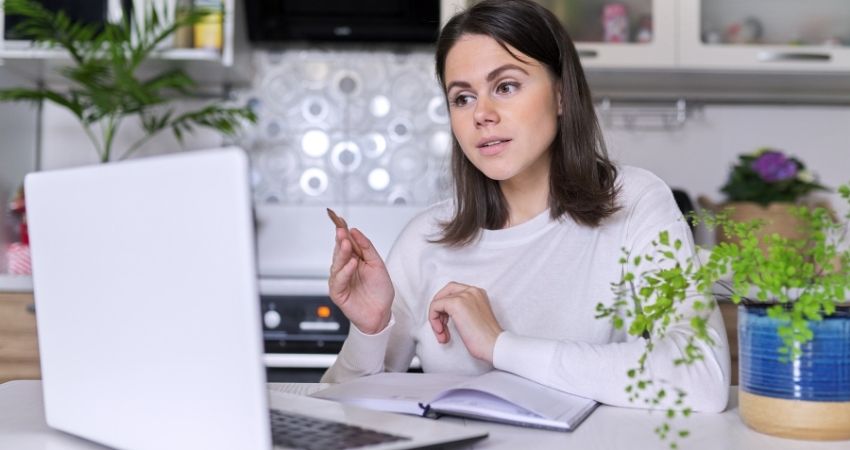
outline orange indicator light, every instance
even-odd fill
[[[317,307],[316,312],[316,313],[319,318],[327,318],[331,316],[331,311],[330,307],[324,305],[322,306]]]

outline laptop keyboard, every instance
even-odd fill
[[[271,414],[273,445],[308,450],[339,449],[352,449],[372,445],[410,439],[405,437],[388,434],[351,425],[281,411],[272,409]]]

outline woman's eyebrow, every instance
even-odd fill
[[[508,63],[497,68],[492,71],[488,74],[486,78],[488,82],[491,81],[497,77],[503,72],[510,70],[518,70],[528,76],[528,72],[520,66],[514,64]]]
[[[493,70],[487,75],[486,80],[489,82],[496,78],[504,72],[510,70],[516,70],[528,75],[528,72],[520,66],[513,64],[509,63],[501,66]],[[448,84],[446,88],[446,92],[450,91],[453,87],[466,88],[472,87],[469,82],[463,81],[453,81]]]

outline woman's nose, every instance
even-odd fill
[[[474,114],[475,125],[479,127],[497,123],[499,120],[499,116],[492,101],[485,97],[477,99]]]

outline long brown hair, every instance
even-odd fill
[[[619,190],[616,184],[617,169],[609,159],[597,120],[589,88],[572,40],[556,17],[544,7],[529,0],[484,0],[453,17],[443,28],[437,41],[436,58],[436,73],[445,90],[445,64],[448,53],[463,35],[472,34],[490,36],[511,54],[509,46],[541,63],[552,75],[560,92],[561,104],[557,134],[553,143],[550,165],[549,207],[552,219],[559,219],[566,214],[582,225],[594,227],[620,208],[616,202]],[[488,178],[466,158],[457,140],[453,134],[452,166],[455,188],[456,209],[453,218],[442,224],[442,236],[433,242],[457,246],[469,244],[479,236],[481,229],[500,229],[506,225],[509,215],[507,204],[497,181]]]

